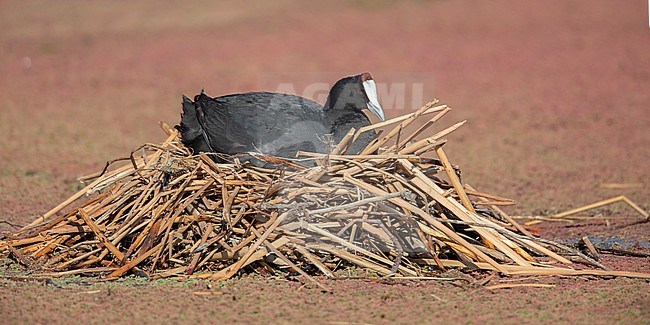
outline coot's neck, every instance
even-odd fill
[[[325,119],[327,123],[330,128],[335,124],[339,125],[346,122],[346,119],[356,116],[360,114],[366,116],[360,111],[364,108],[355,107],[353,103],[340,98],[337,100],[334,98],[340,97],[335,94],[331,93],[334,89],[331,90],[325,103],[323,108]]]
[[[347,132],[352,128],[359,129],[359,128],[369,124],[369,120],[365,114],[359,110],[349,107],[345,109],[328,108],[327,105],[324,109],[324,113],[326,125],[332,135],[334,143],[340,142]]]

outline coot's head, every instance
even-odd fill
[[[324,107],[325,109],[348,110],[362,111],[363,109],[367,109],[383,121],[385,120],[384,112],[379,103],[378,98],[376,85],[370,73],[365,72],[359,75],[344,78],[336,82],[331,89]]]

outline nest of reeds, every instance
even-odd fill
[[[218,164],[206,154],[194,155],[180,143],[177,132],[163,126],[169,137],[159,145],[146,144],[127,157],[108,163],[104,171],[85,178],[90,182],[85,188],[30,224],[0,241],[0,250],[9,252],[16,260],[49,276],[85,274],[111,279],[133,272],[155,278],[188,276],[223,280],[243,272],[298,274],[320,285],[313,275],[336,277],[339,270],[355,267],[377,276],[418,278],[430,276],[448,268],[497,271],[503,274],[554,275],[590,274],[648,277],[644,274],[611,271],[573,248],[535,237],[500,209],[499,205],[515,204],[512,200],[480,192],[461,182],[459,170],[450,163],[443,149],[444,137],[465,123],[458,123],[429,136],[423,136],[450,109],[433,101],[413,113],[350,132],[329,154],[300,153],[297,160],[252,154],[276,167],[270,169],[239,163],[236,157],[229,157],[230,163]],[[360,133],[373,129],[385,130],[360,155],[344,155],[346,149]],[[574,261],[589,265],[578,270]],[[305,167],[307,160],[317,167]]]

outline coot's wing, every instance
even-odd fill
[[[202,98],[198,102],[208,102],[205,112],[205,128],[213,148],[218,151],[230,154],[249,151],[261,151],[262,153],[287,157],[293,157],[298,150],[323,152],[326,148],[321,139],[328,129],[324,126],[322,108],[318,103],[297,96],[284,94],[257,92],[224,96],[212,99],[208,101]]]

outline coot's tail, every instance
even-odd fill
[[[197,110],[194,102],[193,102],[187,97],[183,95],[182,102],[182,107],[183,111],[181,115],[181,124],[174,127],[181,133],[181,142],[186,146],[194,149],[195,153],[199,151],[207,151],[206,145],[209,147],[206,142],[204,136],[204,131],[199,120],[199,116],[197,116]]]

